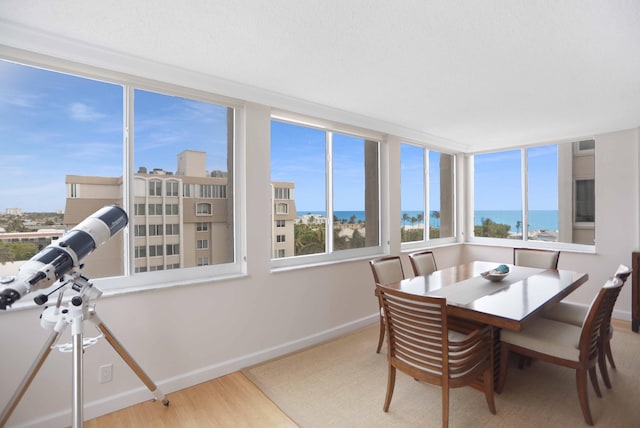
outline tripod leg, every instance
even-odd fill
[[[110,343],[113,348],[135,373],[145,385],[154,395],[156,400],[160,400],[164,406],[169,407],[169,401],[152,380],[137,363],[99,318],[96,313],[92,310],[91,315],[95,322],[98,329],[104,336],[106,340]]]
[[[72,413],[72,428],[82,428],[84,419],[83,416],[83,355],[84,350],[83,337],[83,315],[80,309],[71,320],[73,353],[73,370],[72,374],[73,388]]]
[[[39,354],[5,408],[0,417],[0,427],[4,427],[9,418],[40,369],[51,351],[51,347],[55,344],[63,332],[53,330],[41,350]]]

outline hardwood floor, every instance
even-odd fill
[[[168,408],[157,402],[149,401],[85,422],[85,428],[144,427],[154,428],[199,427],[295,427],[298,426],[267,397],[241,372],[237,372],[182,390],[167,394],[170,404]]]

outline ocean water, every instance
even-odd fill
[[[480,225],[484,219],[491,219],[494,223],[507,224],[511,226],[510,232],[517,232],[516,225],[518,221],[522,221],[521,211],[517,210],[491,210],[489,211],[476,211],[474,214],[474,225]],[[558,230],[558,210],[530,210],[528,220],[529,226],[529,230]],[[336,211],[335,214],[339,219],[345,219],[347,222],[354,215],[356,222],[365,220],[365,211]],[[309,214],[324,216],[325,211],[297,211],[298,217]],[[439,227],[439,219],[434,218],[432,210],[432,214],[429,218],[429,225],[432,227]],[[407,213],[411,217],[416,217],[423,211],[403,211],[401,214]],[[410,221],[400,225],[411,225]],[[422,224],[423,222],[415,222],[414,225]]]

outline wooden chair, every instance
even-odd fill
[[[384,256],[369,261],[375,284],[385,285],[398,282],[405,278],[400,256]],[[384,340],[385,330],[384,314],[381,306],[379,307],[380,317],[380,323],[379,340],[376,353],[380,352]]]
[[[414,276],[420,276],[427,275],[437,270],[437,266],[436,264],[435,257],[432,251],[426,250],[428,251],[421,251],[413,253],[408,256],[413,270]]]
[[[501,333],[501,354],[499,378],[497,388],[498,393],[503,391],[507,372],[509,356],[511,351],[533,358],[575,369],[578,396],[584,419],[587,424],[594,425],[589,406],[587,386],[587,372],[598,397],[601,396],[596,375],[596,367],[599,351],[599,336],[601,329],[614,305],[622,285],[622,281],[616,277],[606,282],[592,303],[585,321],[582,327],[543,318],[536,319],[520,332],[511,331],[503,329]]]
[[[496,414],[493,392],[493,331],[491,327],[485,326],[465,334],[448,329],[446,299],[441,297],[412,295],[400,291],[377,286],[377,293],[385,314],[388,343],[388,377],[387,390],[383,410],[388,411],[393,394],[397,369],[418,380],[441,386],[442,390],[442,425],[447,428],[449,415],[449,389],[472,384],[482,379],[486,401],[492,414]]]
[[[557,269],[559,259],[560,251],[524,248],[514,248],[513,259],[515,265],[548,269]]]
[[[561,301],[545,312],[543,316],[548,319],[563,322],[582,327],[585,321],[589,308],[582,305],[569,302]],[[605,386],[610,389],[611,383],[606,364],[607,359],[612,368],[616,368],[611,349],[611,340],[613,336],[613,329],[611,325],[612,310],[607,316],[602,326],[602,330],[600,334],[600,345],[598,363]],[[614,276],[621,280],[624,285],[631,272],[630,267],[620,264]]]

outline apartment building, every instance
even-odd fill
[[[177,168],[175,172],[156,168],[149,170],[145,167],[140,167],[134,177],[132,210],[129,214],[129,233],[133,235],[134,272],[148,272],[233,262],[234,253],[233,236],[234,232],[233,205],[229,197],[233,192],[227,190],[231,184],[226,171],[206,171],[206,153],[202,151],[186,150],[177,155]],[[121,205],[124,193],[122,178],[66,175],[67,197],[63,222],[68,228],[72,228],[104,205]],[[274,229],[273,258],[294,255],[294,224],[296,217],[295,202],[293,198],[294,183],[285,182],[272,183],[274,206],[273,225]],[[119,234],[88,258],[84,272],[91,277],[100,277],[122,275],[124,271],[121,249],[123,245],[123,235]],[[101,262],[91,263],[91,256],[98,260],[98,253]]]

